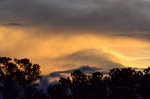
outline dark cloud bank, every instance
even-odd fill
[[[150,27],[149,29],[150,23],[150,18],[149,20],[150,14],[150,1],[148,0],[94,0],[74,0],[76,1],[70,0],[12,0],[1,0],[0,3],[0,22],[4,23],[12,21],[18,23],[18,22],[22,22],[30,24],[37,26],[41,26],[49,28],[52,30],[56,31],[56,30],[60,31],[64,30],[83,31],[89,31],[97,33],[104,31],[104,32],[108,32],[109,35],[111,35],[137,37],[147,39],[150,37]]]
[[[49,74],[49,77],[61,77],[61,74],[65,74],[63,73],[68,74],[69,74],[76,70],[79,70],[86,74],[90,74],[97,71],[103,70],[103,69],[95,67],[85,66],[81,66],[81,67],[74,69],[63,71],[61,71],[53,72]]]
[[[64,76],[60,74],[69,74],[76,70],[79,70],[86,74],[90,74],[95,72],[98,71],[102,71],[103,69],[95,67],[85,66],[81,66],[81,67],[73,69],[62,71],[53,72],[48,75],[43,76],[41,81],[40,82],[40,86],[39,87],[45,90],[47,90],[45,89],[49,86],[50,82],[52,84],[57,83],[59,82],[54,80],[53,82],[48,81],[50,80],[48,79],[60,78],[58,77],[62,77]],[[102,72],[103,74],[107,74],[107,72]]]

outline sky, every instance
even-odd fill
[[[64,71],[82,67],[88,65],[92,67],[108,70],[115,67],[122,67],[145,68],[150,66],[150,4],[150,0],[0,0],[0,57],[5,57],[3,56],[14,58],[29,58],[33,63],[37,63],[41,66],[42,74],[47,74],[51,72]]]

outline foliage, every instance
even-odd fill
[[[70,77],[66,78],[60,78],[60,83],[58,84],[52,85],[48,88],[48,92],[49,96],[53,96],[50,98],[55,99],[99,99],[136,99],[140,98],[145,99],[150,99],[149,93],[150,87],[150,68],[145,69],[142,73],[142,71],[136,71],[135,69],[129,68],[120,68],[122,69],[116,68],[114,68],[109,71],[108,76],[103,77],[103,74],[99,72],[95,72],[90,76],[88,76],[80,71],[81,70],[77,70],[71,73],[71,79]],[[67,90],[69,89],[71,90],[71,94],[68,95],[68,94]]]
[[[135,69],[131,68],[114,68],[109,71],[107,76],[99,72],[94,72],[93,74],[89,75],[85,74],[79,70],[72,71],[71,76],[70,76],[66,78],[62,77],[60,77],[59,82],[58,84],[51,85],[47,88],[47,92],[48,96],[41,90],[37,89],[38,83],[38,81],[43,77],[39,74],[41,73],[39,64],[32,64],[29,59],[13,59],[5,57],[1,57],[0,60],[0,92],[2,95],[4,99],[136,99],[140,98],[145,99],[150,99],[149,91],[150,89],[150,67],[142,71],[136,71]]]
[[[0,90],[4,99],[29,99],[29,95],[31,99],[32,96],[33,98],[35,94],[32,93],[36,93],[37,93],[36,89],[37,83],[35,83],[36,81],[41,79],[40,72],[40,66],[37,64],[33,64],[28,60],[30,59],[13,59],[5,57],[1,57],[0,60]],[[31,91],[32,89],[32,92]]]

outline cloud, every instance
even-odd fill
[[[41,67],[42,73],[47,74],[50,72],[65,70],[76,68],[83,65],[87,65],[105,68],[108,69],[117,66],[122,66],[119,64],[123,64],[125,66],[141,67],[145,67],[149,66],[149,61],[142,61],[136,59],[144,59],[149,58],[149,55],[150,43],[148,42],[134,39],[124,38],[111,37],[87,35],[57,35],[45,36],[41,37],[41,35],[38,35],[38,31],[37,30],[37,34],[33,35],[33,32],[28,31],[24,31],[22,28],[28,28],[26,27],[19,27],[20,29],[17,27],[6,27],[4,28],[0,28],[0,43],[1,41],[0,55],[3,56],[15,58],[29,58],[34,63],[38,63]]]
[[[46,90],[46,88],[50,85],[48,84],[53,84],[60,83],[58,81],[60,77],[64,77],[64,75],[61,74],[66,74],[65,76],[66,78],[66,75],[70,74],[71,73],[76,70],[79,70],[86,74],[90,74],[94,72],[102,70],[102,69],[96,67],[86,66],[81,66],[81,67],[73,69],[68,70],[60,71],[53,72],[48,75],[43,75],[42,79],[40,81],[39,87],[42,89]],[[104,73],[106,73],[105,71]]]
[[[14,23],[9,23],[6,25],[11,26],[24,26],[24,24]]]
[[[4,26],[27,26],[25,24],[15,23],[7,23],[9,24],[4,24]]]
[[[58,66],[65,66],[66,68],[69,67],[67,68],[72,67],[76,67],[80,65],[80,66],[83,65],[88,65],[93,66],[99,68],[101,68],[105,70],[108,70],[115,67],[122,67],[124,66],[119,63],[120,62],[118,58],[113,55],[102,51],[101,50],[91,49],[86,49],[88,50],[83,50],[76,52],[73,53],[69,55],[67,55],[63,57],[51,59],[49,60],[55,64],[52,64],[52,65],[60,67]],[[84,69],[88,69],[86,68],[81,68]]]
[[[146,61],[150,62],[150,58],[145,58],[141,59],[138,59],[138,61]]]
[[[43,89],[45,92],[48,87],[50,83],[49,81],[49,77],[46,75],[41,77],[43,78],[41,79],[39,84],[39,88]]]
[[[49,76],[50,77],[61,77],[61,76],[60,72],[52,72],[54,73],[50,73]]]
[[[53,78],[64,76],[64,74],[69,74],[74,71],[77,70],[79,70],[86,74],[90,74],[94,72],[99,71],[103,72],[105,75],[110,69],[114,68],[119,67],[117,68],[121,68],[125,67],[123,65],[119,63],[119,61],[115,56],[108,53],[104,52],[100,50],[92,49],[86,49],[88,50],[83,50],[76,52],[73,53],[69,55],[64,56],[64,57],[55,58],[51,59],[46,59],[46,61],[50,60],[51,66],[52,66],[56,68],[61,68],[58,70],[54,72],[52,72],[47,76]],[[64,68],[65,69],[60,69],[62,68]]]
[[[85,66],[80,66],[80,67],[72,69],[61,71],[59,71],[53,72],[48,75],[43,75],[42,79],[41,79],[39,87],[45,90],[46,90],[46,89],[50,84],[54,84],[59,83],[58,81],[60,77],[65,77],[71,74],[73,71],[78,70],[79,70],[85,74],[91,74],[95,72],[99,71],[103,74],[108,74],[108,72],[104,71],[103,70],[103,69],[97,67]],[[50,80],[51,78],[51,82]]]
[[[150,36],[149,31],[150,21],[149,16],[150,18],[149,10],[150,12],[150,1],[146,0],[113,0],[80,0],[71,1],[69,0],[50,0],[52,1],[46,0],[20,0],[22,1],[16,0],[4,0],[6,1],[1,0],[0,3],[0,14],[1,14],[0,18],[0,22],[4,23],[12,21],[23,22],[31,24],[34,26],[46,27],[46,28],[51,30],[52,31],[58,31],[62,34],[62,31],[85,31],[79,33],[84,33],[89,32],[99,34],[105,34],[103,33],[110,35],[121,36],[134,37],[146,39]]]
[[[62,71],[53,72],[49,74],[49,77],[61,77],[62,75],[61,76],[62,73],[69,74],[76,70],[79,70],[86,74],[90,74],[97,71],[104,70],[96,67],[86,66],[81,66],[81,67],[73,69]]]

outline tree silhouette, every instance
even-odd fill
[[[94,72],[91,77],[91,79],[89,79],[90,89],[91,92],[88,94],[93,94],[89,97],[92,97],[89,99],[95,99],[99,98],[103,99],[106,95],[106,85],[102,79],[103,78],[103,74],[99,72]]]
[[[52,85],[50,85],[47,89],[47,90],[49,97],[41,90],[37,88],[38,83],[42,76],[40,74],[40,66],[37,64],[32,64],[29,59],[13,59],[5,57],[0,57],[0,92],[2,95],[4,99],[57,99],[137,99],[140,97],[143,99],[150,99],[149,91],[150,89],[150,67],[149,67],[142,72],[143,71],[136,71],[135,69],[129,68],[114,68],[109,71],[109,76],[107,76],[103,77],[103,74],[99,72],[95,72],[91,75],[84,74],[84,73],[79,70],[76,70],[72,72],[70,77],[65,78],[60,76],[59,83]]]
[[[13,59],[5,57],[1,57],[0,60],[0,84],[1,82],[0,88],[1,88],[0,90],[4,99],[26,99],[26,96],[29,96],[29,93],[28,93],[31,89],[35,88],[37,84],[35,82],[41,78],[40,73],[40,66],[37,64],[33,64],[28,60],[30,59]],[[32,93],[30,93],[30,96],[33,96]]]
[[[49,86],[47,90],[50,97],[50,98],[55,99],[71,99],[71,97],[73,96],[69,95],[68,90],[70,90],[71,86],[71,79],[70,81],[69,76],[67,79],[62,77],[61,76],[59,81],[60,83],[59,84],[51,85]]]
[[[136,76],[137,78],[139,74],[140,76],[140,72],[136,72],[134,69],[130,68],[123,68],[121,69],[115,68],[111,70],[110,69],[109,75],[111,78],[110,88],[111,88],[113,93],[112,96],[113,99],[121,99],[121,97],[124,97],[126,99],[136,99],[135,90],[136,92],[135,88],[136,83],[137,84],[136,80]]]
[[[89,81],[88,76],[84,74],[84,73],[79,70],[75,70],[75,71],[71,73],[72,81],[72,87],[73,97],[76,99],[88,99],[87,94],[88,94],[90,90],[87,88],[89,87],[88,82]]]
[[[70,77],[66,78],[61,77],[59,81],[60,82],[59,84],[51,85],[49,86],[48,91],[48,92],[52,99],[96,99],[139,99],[150,99],[149,91],[150,89],[150,68],[145,69],[142,73],[142,71],[136,71],[135,69],[129,68],[120,68],[122,69],[116,68],[114,68],[109,71],[109,76],[107,76],[103,77],[103,74],[99,72],[96,72],[94,73],[90,76],[88,76],[80,71],[80,70],[73,71],[71,74],[71,80]],[[70,89],[72,94],[70,95],[68,95],[68,89]]]
[[[79,70],[74,71],[72,74],[71,72],[72,81],[75,86],[85,86],[83,85],[87,84],[88,79],[87,76],[88,75],[86,75]]]
[[[140,92],[144,99],[150,99],[150,93],[149,95],[150,85],[150,67],[149,67],[143,71],[144,73],[143,79],[144,79],[142,84],[142,88]]]

